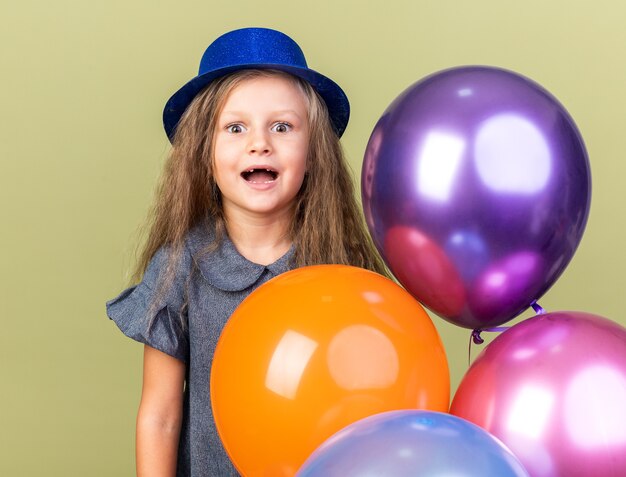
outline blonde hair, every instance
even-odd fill
[[[219,192],[213,172],[213,148],[217,119],[230,92],[243,82],[253,78],[276,75],[288,78],[303,92],[308,103],[308,117],[310,137],[306,176],[295,201],[289,233],[295,248],[291,266],[296,267],[318,264],[346,264],[368,269],[387,275],[383,262],[378,255],[366,230],[362,216],[354,195],[354,187],[338,136],[333,130],[325,103],[312,87],[305,81],[282,72],[273,70],[244,70],[215,80],[196,96],[180,120],[146,225],[147,237],[138,261],[133,280],[140,280],[154,254],[163,246],[169,246],[169,256],[165,279],[165,289],[170,286],[184,246],[185,238],[190,229],[208,218],[215,225],[214,249],[227,231]]]

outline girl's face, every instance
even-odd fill
[[[306,96],[290,79],[277,75],[247,79],[231,91],[217,120],[214,155],[214,175],[222,196],[222,202],[226,219],[245,216],[280,217],[289,212],[296,196],[302,185],[306,169],[309,139]]]

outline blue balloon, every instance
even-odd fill
[[[529,475],[520,462],[500,441],[483,429],[465,420],[449,414],[418,410],[399,410],[374,415],[351,424],[328,439],[312,454],[297,473],[297,477],[369,477],[373,476],[396,477],[439,477],[443,476],[466,477],[528,477]]]

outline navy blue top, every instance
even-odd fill
[[[153,305],[165,268],[168,250],[162,249],[155,254],[148,267],[141,283],[124,291],[116,298],[107,303],[107,314],[126,336],[164,352],[186,363],[186,382],[184,395],[183,418],[178,458],[177,477],[234,476],[238,475],[222,445],[215,426],[211,407],[209,382],[212,359],[219,336],[227,320],[242,300],[261,284],[288,270],[293,248],[271,265],[264,266],[251,262],[241,255],[226,235],[215,251],[206,254],[206,247],[213,242],[213,230],[205,225],[192,229],[187,238],[183,255],[176,270],[175,279],[169,290],[159,302]],[[188,298],[187,306],[183,309],[185,292]]]

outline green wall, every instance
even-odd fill
[[[134,419],[140,391],[142,347],[125,338],[105,316],[104,301],[118,293],[127,281],[138,226],[144,218],[168,144],[161,128],[161,108],[171,93],[195,74],[199,58],[210,41],[226,30],[246,26],[272,26],[294,36],[303,48],[312,67],[328,74],[346,89],[354,109],[344,144],[356,174],[372,127],[389,102],[407,86],[427,74],[448,67],[467,64],[487,64],[508,68],[533,78],[557,96],[574,117],[588,145],[594,182],[592,209],[585,236],[571,265],[540,303],[549,310],[573,309],[598,313],[626,325],[623,312],[626,257],[621,246],[626,229],[622,180],[625,175],[626,78],[624,4],[616,1],[420,1],[214,2],[208,1],[110,0],[106,2],[24,0],[0,5],[0,65],[0,156],[1,278],[0,321],[0,476],[132,476]],[[468,331],[435,319],[448,351],[454,389],[467,367]]]

